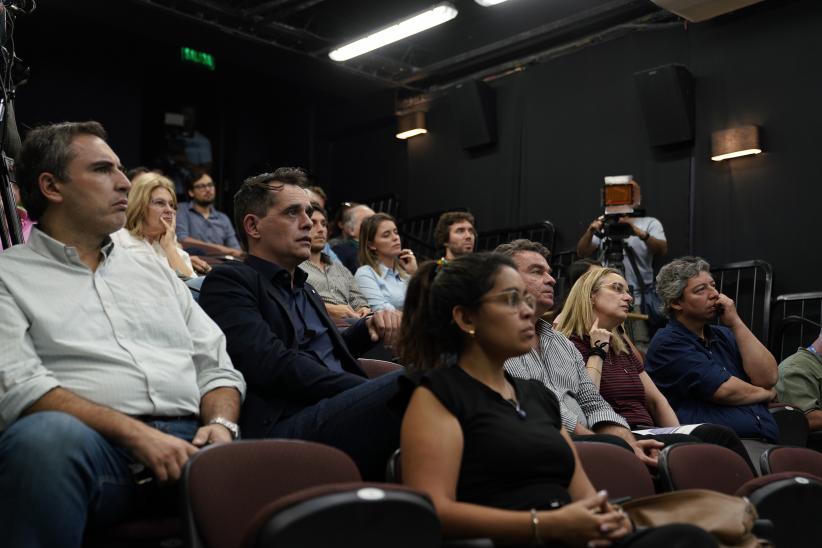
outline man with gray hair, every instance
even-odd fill
[[[776,443],[779,429],[767,408],[767,403],[776,397],[777,365],[773,356],[740,319],[732,299],[717,290],[707,262],[699,257],[682,257],[662,267],[656,279],[656,287],[670,321],[652,340],[646,358],[646,370],[666,397],[683,424],[710,423],[725,425],[734,430],[740,437],[759,438]],[[711,325],[717,317],[722,325]]]
[[[337,255],[344,266],[345,266],[354,274],[360,265],[358,260],[359,238],[360,227],[364,219],[376,214],[368,205],[356,204],[346,210],[341,218],[342,226],[342,233],[341,238],[332,244],[332,249]]]

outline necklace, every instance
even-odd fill
[[[527,416],[527,412],[520,407],[518,400],[515,399],[511,400],[506,399],[504,401],[513,407],[516,413],[521,419],[525,419]]]
[[[506,383],[510,387],[512,395],[510,399],[506,398],[503,398],[507,403],[513,407],[516,413],[521,419],[526,419],[527,415],[526,411],[521,408],[518,400],[516,396],[516,391],[513,385],[514,384]]]

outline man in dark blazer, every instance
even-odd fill
[[[386,459],[399,443],[399,418],[384,405],[396,391],[397,372],[369,381],[355,358],[381,339],[390,346],[399,331],[399,314],[386,311],[362,319],[340,334],[316,291],[305,282],[307,275],[297,266],[310,256],[311,207],[308,195],[301,184],[304,176],[298,169],[282,168],[272,172],[247,179],[234,197],[235,226],[248,256],[244,261],[233,261],[214,269],[203,283],[199,303],[226,334],[228,352],[236,368],[244,374],[248,387],[240,423],[245,436],[293,438],[326,443],[347,452],[357,463],[365,479],[382,480]]]

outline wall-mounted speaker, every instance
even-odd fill
[[[694,129],[694,86],[693,77],[685,65],[670,64],[634,73],[634,77],[642,110],[645,120],[651,146],[660,146],[693,141]]]
[[[450,104],[453,115],[454,122],[459,128],[460,141],[462,148],[467,149],[490,145],[496,143],[497,137],[496,98],[495,91],[486,83],[479,81],[472,81],[457,85],[449,93]]]

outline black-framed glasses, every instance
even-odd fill
[[[531,294],[527,292],[522,292],[512,289],[493,294],[487,295],[481,298],[479,302],[499,302],[506,305],[514,311],[518,310],[523,303],[533,312],[536,308],[536,298]]]
[[[208,182],[210,183],[204,183],[193,185],[192,189],[196,190],[211,189],[215,188],[215,184],[212,182]]]

